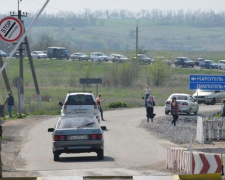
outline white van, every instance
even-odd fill
[[[104,55],[104,53],[100,52],[92,52],[90,56],[90,60],[93,61],[100,61],[98,62],[106,61],[107,63],[108,59],[108,56]]]
[[[61,116],[74,116],[87,115],[91,115],[96,116],[100,124],[100,113],[97,107],[93,93],[89,92],[68,92],[64,101],[65,102],[59,102],[59,105],[62,106],[61,112]]]
[[[218,63],[218,69],[222,70],[225,69],[225,60],[220,60]]]

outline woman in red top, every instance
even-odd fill
[[[102,121],[105,121],[103,117],[103,111],[101,106],[103,101],[107,99],[102,99],[101,101],[101,94],[98,94],[98,97],[96,99],[96,103],[99,110],[101,114],[101,117]]]
[[[176,97],[174,97],[172,98],[171,107],[171,113],[173,117],[173,121],[170,123],[173,124],[176,128],[176,121],[178,120],[179,116],[178,115],[178,111],[180,111],[180,109],[176,100]]]

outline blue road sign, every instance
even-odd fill
[[[190,75],[189,80],[189,89],[193,89],[194,90],[198,89],[205,90],[225,90],[225,76],[215,75]]]

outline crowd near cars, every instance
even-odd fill
[[[93,93],[89,92],[68,92],[65,98],[64,102],[59,102],[59,104],[62,108],[61,109],[61,115],[58,120],[54,128],[48,128],[48,132],[52,132],[52,147],[53,157],[54,161],[60,161],[60,155],[64,153],[85,153],[96,152],[98,160],[104,160],[104,143],[103,132],[104,128],[101,127],[100,122],[100,113],[97,107]]]

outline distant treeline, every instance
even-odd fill
[[[151,11],[147,10],[142,10],[138,12],[134,12],[127,10],[99,10],[93,11],[86,9],[83,13],[69,12],[65,12],[63,11],[56,14],[42,14],[39,20],[36,25],[41,26],[46,26],[47,23],[50,26],[59,26],[60,22],[64,26],[71,26],[80,27],[98,25],[99,21],[97,20],[102,19],[142,19],[148,25],[181,25],[204,26],[225,26],[225,11],[216,12],[212,10],[207,11],[195,10],[191,10],[165,11],[156,9]],[[35,14],[30,14],[26,19],[26,24],[30,24]],[[0,18],[4,17],[4,14],[0,14]]]

